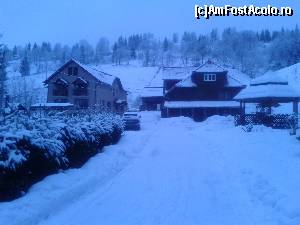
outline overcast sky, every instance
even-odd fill
[[[0,32],[4,34],[3,41],[9,45],[20,44],[30,42],[47,40],[53,43],[58,42],[72,44],[81,39],[86,39],[94,44],[102,35],[112,40],[121,35],[128,35],[134,33],[150,32],[154,33],[159,37],[170,35],[174,32],[193,31],[200,33],[207,33],[213,28],[217,28],[221,31],[224,27],[233,26],[242,29],[251,29],[256,31],[264,28],[275,29],[279,29],[282,27],[293,28],[296,24],[300,22],[300,4],[298,0],[288,0],[284,1],[272,0],[257,0],[247,1],[237,0],[233,1],[229,0],[213,0],[209,1],[197,0],[153,0],[149,1],[145,0],[0,0]],[[212,18],[209,20],[196,20],[194,17],[194,5],[213,4],[217,6],[221,6],[228,4],[235,6],[242,6],[246,4],[254,3],[258,6],[262,6],[270,4],[276,6],[289,6],[293,7],[295,13],[293,17],[244,17]]]

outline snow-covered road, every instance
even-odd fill
[[[25,197],[9,203],[0,203],[0,224],[82,224],[129,225],[144,224],[213,225],[296,224],[300,224],[300,179],[300,142],[288,135],[287,131],[273,130],[257,126],[250,134],[233,126],[232,118],[213,117],[202,123],[196,123],[187,118],[160,119],[158,114],[146,112],[143,116],[142,131],[126,133],[118,145],[107,147],[105,152],[94,157],[81,169],[71,170],[49,177],[33,187]]]

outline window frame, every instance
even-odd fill
[[[216,80],[216,74],[212,73],[206,73],[208,74],[204,74],[204,81],[207,82],[215,82]]]

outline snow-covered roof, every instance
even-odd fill
[[[194,70],[196,72],[223,72],[227,71],[226,69],[219,65],[215,63],[210,60],[207,61],[203,64]]]
[[[250,82],[250,77],[244,73],[238,70],[239,69],[227,68],[228,74],[227,72],[228,80],[228,86],[234,87],[237,86],[244,86],[249,84]]]
[[[231,69],[231,68],[226,70],[227,72],[227,79],[228,83],[227,83],[226,87],[239,87],[244,86],[248,84],[250,79],[249,78],[247,75],[235,69]],[[175,85],[177,87],[194,87],[198,86],[192,81],[192,74],[190,74],[190,75]]]
[[[286,67],[277,71],[276,72],[277,75],[284,78],[288,80],[289,84],[290,85],[297,89],[300,89],[300,63],[298,63],[291,66],[287,67]]]
[[[93,67],[86,65],[85,65],[81,63],[76,60],[72,59],[72,61],[73,61],[85,70],[92,75],[98,80],[102,82],[107,84],[112,85],[116,78],[116,77],[112,75],[99,70]]]
[[[190,76],[188,76],[188,77],[179,82],[174,86],[179,87],[197,87],[197,85],[192,81],[192,77]]]
[[[161,76],[163,80],[182,80],[191,75],[192,71],[196,69],[196,67],[161,67],[159,71],[159,73],[163,73],[162,74]]]
[[[71,62],[73,62],[80,66],[80,67],[86,71],[91,75],[97,79],[99,81],[106,84],[111,85],[112,85],[115,80],[117,77],[99,70],[93,67],[86,65],[85,65],[74,59],[71,59],[54,73],[45,81],[44,82],[44,83],[48,83],[48,82],[53,76],[61,71],[64,66]]]
[[[31,105],[31,107],[70,107],[74,105],[70,103],[39,103]]]
[[[161,87],[146,87],[142,90],[141,95],[141,97],[162,97],[163,95],[163,88]]]
[[[283,77],[278,75],[277,72],[271,71],[268,72],[264,74],[265,75],[259,77],[252,80],[250,84],[252,85],[256,85],[273,84],[288,84],[288,80],[287,79]]]
[[[272,98],[290,99],[293,98],[300,98],[300,92],[295,89],[290,85],[289,84],[287,79],[283,76],[279,76],[278,72],[274,71],[269,71],[262,76],[252,80],[249,86],[241,91],[234,99],[237,100],[248,100]]]
[[[247,85],[247,83],[241,81],[237,78],[234,77],[230,75],[228,75],[227,77],[228,85],[227,83],[226,87],[239,87]],[[179,82],[174,86],[179,87],[197,87],[197,85],[192,81],[192,77],[190,76],[185,79]]]
[[[247,100],[261,98],[300,98],[300,93],[293,88],[289,85],[272,84],[269,84],[265,85],[259,85],[253,86],[251,85],[241,91],[234,99],[237,100]]]
[[[239,107],[239,103],[235,101],[166,101],[164,105],[167,108],[237,108]]]

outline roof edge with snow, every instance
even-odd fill
[[[95,68],[83,64],[73,58],[72,58],[68,61],[57,70],[42,83],[47,84],[48,84],[51,79],[57,74],[59,73],[67,67],[72,62],[76,64],[93,77],[100,82],[104,83],[111,86],[114,81],[119,78],[115,76],[99,70]],[[99,74],[104,77],[102,79],[98,76]],[[106,79],[107,78],[109,79]]]

